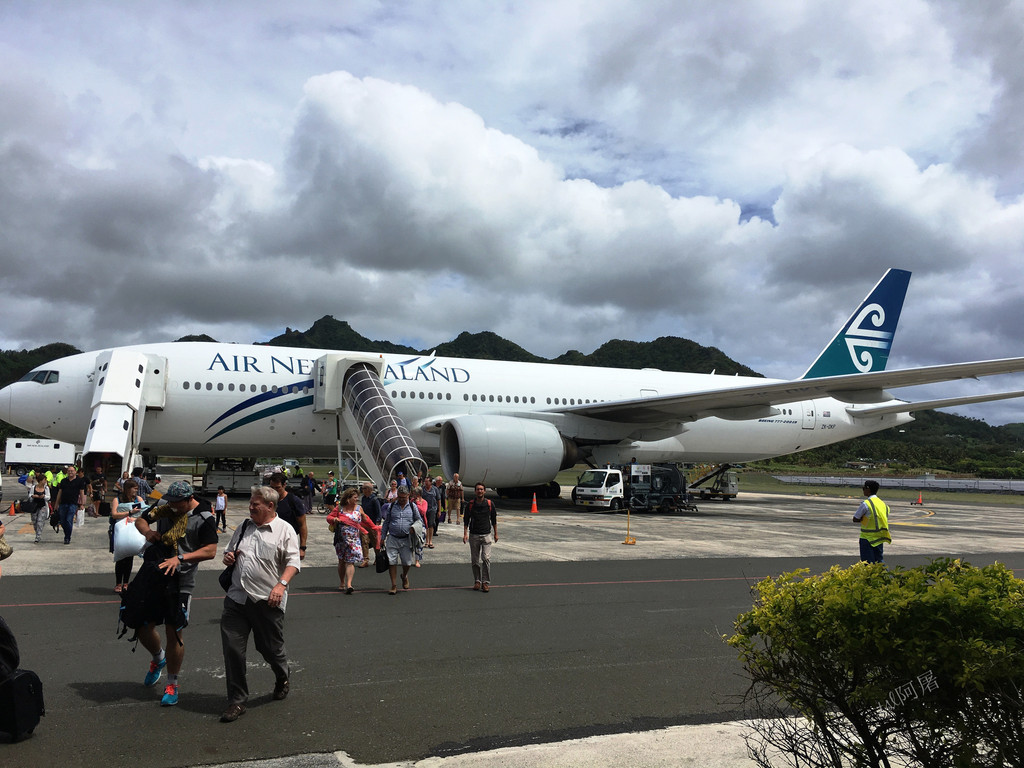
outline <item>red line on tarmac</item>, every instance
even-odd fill
[[[603,580],[599,581],[571,582],[530,583],[499,585],[491,585],[491,589],[597,586],[643,584],[660,584],[735,581],[760,581],[768,576],[738,577],[656,579]],[[0,609],[27,607],[60,607],[119,604],[120,598],[103,600],[0,604]],[[450,586],[420,587],[402,591],[472,591],[471,586]],[[322,596],[339,595],[340,591],[336,589],[321,591],[299,591],[289,594],[292,598],[302,596]],[[356,593],[383,593],[387,591],[386,587],[380,588],[356,588]],[[223,599],[221,594],[211,596],[193,596],[193,600],[198,601]]]
[[[491,590],[517,588],[560,587],[598,586],[644,584],[660,584],[743,581],[754,583],[770,577],[762,574],[762,576],[746,576],[699,578],[609,580],[578,582],[527,583],[500,585],[491,585]],[[104,600],[53,602],[45,603],[14,603],[0,604],[0,609],[28,607],[59,607],[118,604],[120,598]],[[434,587],[420,587],[409,590],[400,590],[400,592],[429,591],[472,591],[471,586],[438,586]],[[290,597],[321,596],[340,595],[340,590],[293,592]],[[388,588],[356,588],[355,594],[386,593]],[[192,598],[199,601],[223,599],[221,595],[194,597]],[[1015,573],[1024,569],[1010,569]]]

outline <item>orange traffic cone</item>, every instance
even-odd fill
[[[531,514],[539,514],[536,497],[536,493],[534,493],[533,496],[531,511],[530,509]]]
[[[16,512],[15,511],[15,504],[12,502],[9,513],[9,516],[15,516]]]
[[[912,505],[923,505],[922,491],[921,493],[919,490],[919,497],[917,501],[915,502],[911,502]]]

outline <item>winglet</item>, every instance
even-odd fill
[[[808,370],[801,378],[808,379],[885,370],[887,361],[911,275],[909,271],[897,269],[889,269]]]

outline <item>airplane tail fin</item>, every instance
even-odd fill
[[[890,268],[802,377],[808,379],[884,370],[885,368],[911,275],[909,271]]]

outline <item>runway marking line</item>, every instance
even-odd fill
[[[768,576],[737,577],[658,579],[632,579],[617,581],[610,580],[579,582],[528,583],[520,584],[492,585],[491,590],[498,589],[540,587],[567,587],[650,584],[732,581],[760,581]],[[112,599],[53,602],[0,604],[0,608],[39,607],[65,607],[99,605],[115,605],[120,603],[120,598]],[[414,587],[408,592],[445,591],[473,591],[471,585],[455,586]],[[341,594],[337,589],[289,593],[290,598],[302,596],[335,596]],[[356,594],[361,592],[367,594],[376,593],[383,594],[387,592],[387,588],[356,589]],[[222,600],[223,595],[203,596],[194,596],[193,601]]]
[[[766,575],[744,576],[701,578],[607,580],[579,582],[557,582],[492,585],[491,590],[519,588],[600,586],[646,584],[663,584],[743,581],[753,584],[770,577]],[[30,607],[65,607],[99,605],[115,605],[120,602],[120,598],[84,601],[71,601],[40,603],[16,603],[0,604],[0,609]],[[471,586],[441,586],[413,588],[409,592],[444,591],[473,591]],[[289,597],[322,596],[336,596],[340,594],[337,589],[331,590],[300,592],[291,593]],[[356,593],[373,594],[386,594],[387,588],[373,588],[363,590],[357,589]],[[202,601],[224,599],[219,595],[211,596],[193,596],[193,600]],[[1024,569],[1010,569],[1015,573]]]

